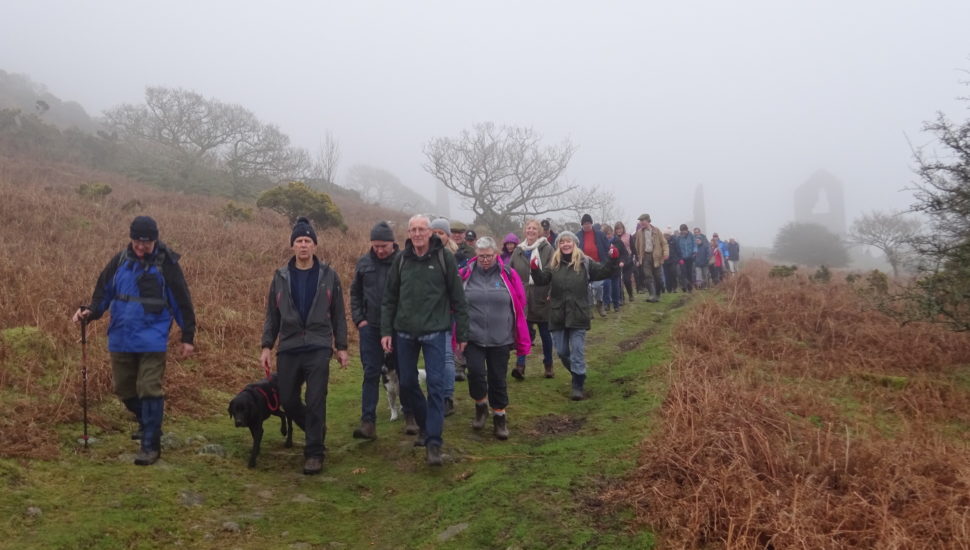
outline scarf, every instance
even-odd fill
[[[524,241],[518,245],[518,247],[530,253],[536,250],[544,243],[548,242],[545,237],[539,237],[532,245],[528,245],[526,241]],[[535,254],[537,261],[538,267],[541,271],[542,265],[541,255]],[[534,282],[531,273],[531,266],[530,268],[530,273],[528,283],[529,286],[534,286]],[[530,262],[531,264],[531,255],[526,255]]]

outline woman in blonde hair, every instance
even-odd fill
[[[518,274],[526,289],[527,303],[527,312],[526,316],[530,340],[534,340],[537,331],[542,343],[545,378],[553,378],[553,345],[548,325],[549,305],[549,285],[539,285],[530,277],[530,263],[533,257],[538,257],[540,268],[548,265],[553,254],[553,245],[544,237],[539,220],[531,219],[526,222],[524,228],[524,241],[518,245],[512,253],[509,264]],[[512,372],[512,376],[520,381],[525,377],[526,355],[517,356],[516,366]]]
[[[594,262],[584,254],[574,233],[564,230],[557,236],[555,250],[548,265],[539,266],[539,260],[534,256],[530,263],[532,278],[537,285],[550,285],[550,300],[549,327],[557,353],[566,368],[571,372],[572,378],[571,400],[581,400],[585,398],[584,387],[586,376],[585,351],[585,333],[590,327],[590,308],[588,290],[589,282],[610,278],[618,268],[619,250],[611,245],[606,263]]]

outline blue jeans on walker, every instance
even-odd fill
[[[439,331],[415,337],[403,332],[397,332],[397,348],[398,370],[402,396],[405,396],[418,425],[426,433],[425,445],[441,445],[444,419],[444,401],[447,389],[446,380],[448,375],[445,360],[446,347],[450,345],[450,340],[446,342],[447,331]],[[417,369],[418,357],[423,350],[428,394],[426,399],[419,383]],[[451,377],[453,385],[454,373]]]
[[[558,354],[564,366],[572,373],[576,375],[585,375],[586,371],[585,356],[585,329],[569,328],[562,330],[554,330],[550,332]]]

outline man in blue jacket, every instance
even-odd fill
[[[313,475],[321,472],[325,456],[326,410],[329,376],[329,364],[335,349],[340,368],[346,368],[348,363],[347,325],[341,283],[335,271],[316,257],[317,237],[308,219],[300,217],[294,226],[289,240],[294,256],[275,272],[268,292],[260,361],[265,370],[271,371],[271,351],[277,341],[277,369],[281,405],[287,414],[305,433],[304,461],[303,474]],[[305,405],[302,395],[304,383],[306,387]]]
[[[158,240],[159,233],[156,221],[149,216],[137,216],[130,225],[130,242],[126,249],[112,258],[99,276],[89,305],[80,307],[72,317],[75,322],[98,320],[108,310],[111,318],[108,328],[108,346],[111,356],[114,391],[128,410],[135,414],[140,429],[132,438],[142,440],[134,461],[135,465],[152,465],[160,458],[164,397],[162,388],[169,332],[173,319],[181,329],[181,357],[188,357],[194,350],[195,316],[190,294],[178,261],[180,256]]]
[[[679,228],[679,233],[674,238],[680,253],[679,270],[678,274],[682,291],[687,292],[692,292],[694,286],[693,282],[694,276],[694,261],[697,250],[697,245],[694,237],[689,230],[687,224],[681,224]]]

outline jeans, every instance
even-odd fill
[[[445,358],[445,384],[446,386],[444,394],[445,398],[453,398],[455,383],[455,353],[452,344],[452,332],[447,330],[446,335]]]
[[[402,396],[406,396],[408,405],[415,417],[418,426],[424,430],[427,445],[441,445],[444,419],[444,406],[447,372],[445,361],[446,348],[450,345],[450,340],[446,340],[447,331],[439,331],[416,337],[404,332],[397,332],[397,356],[398,372]],[[418,356],[423,350],[428,394],[427,399],[420,387],[417,369]],[[451,377],[453,384],[454,376],[452,372]]]
[[[592,289],[593,301],[590,305],[594,305],[603,301],[604,291],[604,285],[605,281],[602,280],[598,281],[594,281],[589,284]]]
[[[304,457],[323,457],[325,453],[326,421],[326,402],[328,390],[329,364],[332,352],[330,347],[301,353],[291,354],[282,353],[277,356],[278,383],[282,407],[287,414],[305,433]],[[305,406],[301,396],[301,389],[305,382],[306,386]]]
[[[360,357],[363,369],[363,378],[361,388],[361,422],[376,422],[376,410],[381,382],[381,376],[385,358],[384,352],[380,342],[381,336],[380,328],[369,324],[359,329],[359,337]]]
[[[469,394],[477,403],[487,396],[490,407],[494,410],[504,410],[508,405],[507,377],[510,354],[510,346],[483,347],[468,342],[465,353],[468,371]]]
[[[574,374],[579,375],[585,375],[586,371],[585,356],[585,329],[569,328],[561,330],[554,330],[550,332],[558,354],[564,366]]]
[[[613,293],[612,291],[613,283],[612,279],[605,279],[601,281],[602,283],[602,301],[605,306],[609,307],[612,303],[612,299]]]

